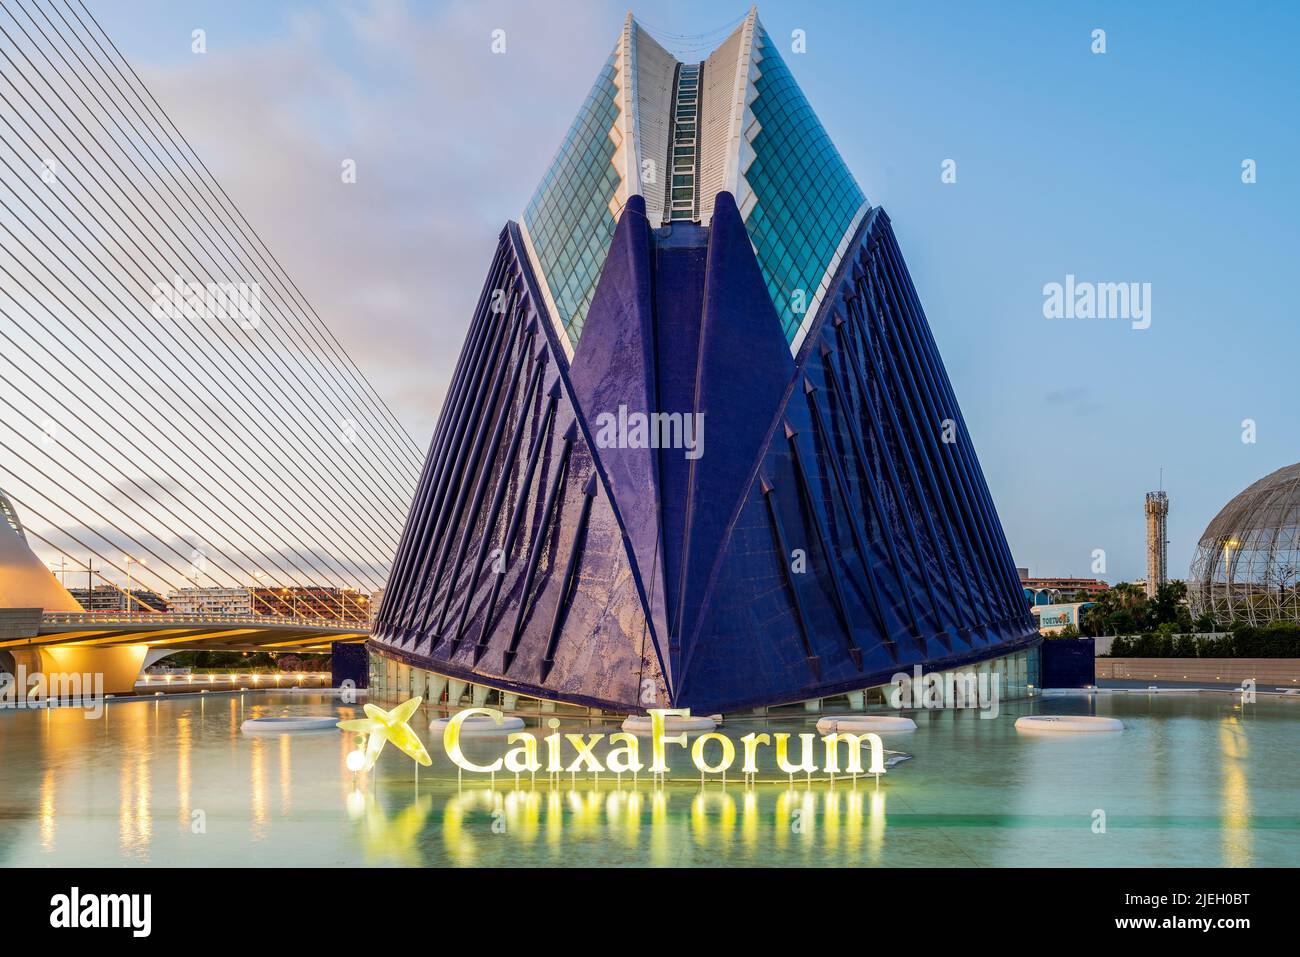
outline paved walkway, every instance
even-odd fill
[[[1203,689],[1222,690],[1240,690],[1242,683],[1229,681],[1176,681],[1165,679],[1139,680],[1098,679],[1097,688],[1132,689],[1145,689],[1152,685],[1161,688],[1185,690]],[[1295,689],[1295,685],[1279,685],[1263,683],[1256,686],[1256,691],[1281,691]]]

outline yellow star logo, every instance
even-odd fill
[[[431,759],[421,740],[409,726],[408,721],[420,706],[423,698],[416,696],[388,712],[369,702],[363,706],[367,718],[340,721],[337,725],[340,729],[369,735],[366,750],[367,770],[373,767],[385,744],[391,741],[401,751],[421,765],[430,767]]]

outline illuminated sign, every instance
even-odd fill
[[[348,767],[355,772],[372,768],[386,743],[391,742],[420,765],[429,766],[432,762],[423,743],[407,722],[420,706],[422,698],[417,695],[388,712],[369,702],[363,706],[367,718],[339,721],[336,727],[368,736],[366,750],[353,752],[357,757],[349,756]]]
[[[1038,606],[1030,610],[1037,616],[1040,629],[1057,629],[1072,625],[1077,625],[1080,606],[1090,603],[1069,603]]]
[[[483,774],[548,772],[637,773],[647,768],[642,758],[640,739],[630,733],[559,733],[559,719],[551,718],[547,724],[551,732],[540,740],[531,732],[512,732],[506,739],[511,748],[491,762],[481,765],[468,760],[461,747],[462,726],[467,718],[482,714],[501,724],[505,714],[490,708],[467,708],[453,715],[443,731],[443,746],[449,758],[460,770]],[[748,776],[758,772],[757,758],[760,747],[774,747],[777,766],[787,774],[822,772],[829,774],[886,774],[882,739],[872,731],[859,734],[840,732],[821,735],[821,764],[818,760],[816,733],[799,733],[799,760],[791,761],[790,732],[750,732],[739,739],[742,772]],[[738,752],[736,741],[717,731],[700,734],[689,745],[686,732],[667,733],[665,720],[668,716],[690,718],[690,709],[650,709],[651,723],[649,772],[657,776],[669,772],[669,747],[682,747],[701,775],[725,775],[736,763]],[[567,741],[577,754],[567,765],[562,761],[562,746]],[[861,751],[863,744],[870,746],[871,764],[864,772]],[[611,746],[602,762],[595,750],[607,737]],[[841,768],[840,743],[847,745],[847,759]]]

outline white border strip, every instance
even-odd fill
[[[518,223],[531,268],[541,290],[549,319],[567,359],[571,362],[573,355],[573,347],[560,319],[557,307],[552,295],[547,278],[540,264],[526,224],[525,218],[521,216]]]
[[[847,230],[839,243],[819,285],[811,303],[805,313],[805,318],[791,345],[792,354],[797,354],[807,334],[815,321],[822,302],[829,290],[830,285],[850,244],[871,207],[870,202],[864,201],[855,214]]]

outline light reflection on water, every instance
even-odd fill
[[[736,850],[751,863],[762,863],[764,856],[784,855],[786,860],[770,859],[766,863],[813,863],[807,857],[821,845],[861,855],[861,864],[877,863],[885,829],[886,791],[877,789],[778,791],[740,788],[685,792],[672,786],[656,789],[543,788],[538,790],[467,787],[443,797],[437,836],[447,864],[465,866],[534,862],[562,863],[574,847],[598,846],[602,864],[628,860],[662,867],[679,863],[679,840],[688,837],[694,858],[702,864],[715,856],[721,861]],[[421,864],[429,848],[420,844],[435,811],[435,795],[422,792],[390,816],[373,796],[359,790],[350,805],[350,815],[362,821],[366,863]]]
[[[1249,829],[1251,802],[1246,770],[1249,746],[1247,736],[1239,719],[1234,715],[1222,721],[1219,725],[1222,759],[1225,817],[1228,827],[1223,833],[1224,864],[1236,867],[1249,866],[1251,862],[1252,837]]]
[[[759,786],[691,777],[684,753],[671,758],[681,777],[656,790],[647,778],[563,774],[558,780],[457,775],[426,728],[429,712],[413,723],[434,756],[435,767],[421,770],[394,749],[386,749],[375,772],[352,777],[344,762],[353,740],[343,732],[245,736],[238,727],[248,717],[293,713],[353,717],[359,710],[324,695],[273,693],[114,702],[97,722],[71,710],[0,712],[0,865],[84,864],[495,866],[532,864],[791,865],[1290,865],[1300,864],[1300,702],[1265,699],[1244,707],[1227,695],[1120,695],[1011,704],[992,722],[968,713],[920,713],[916,733],[885,736],[886,746],[914,755],[881,780],[789,781],[767,769]],[[1048,739],[1016,733],[1013,720],[1027,711],[1112,714],[1127,722],[1123,734]],[[505,744],[478,740],[465,748],[474,760],[499,754]],[[764,721],[763,729],[810,731],[811,720]],[[737,738],[758,725],[737,722],[722,729]],[[1106,833],[1093,833],[1097,810],[1105,812]]]

